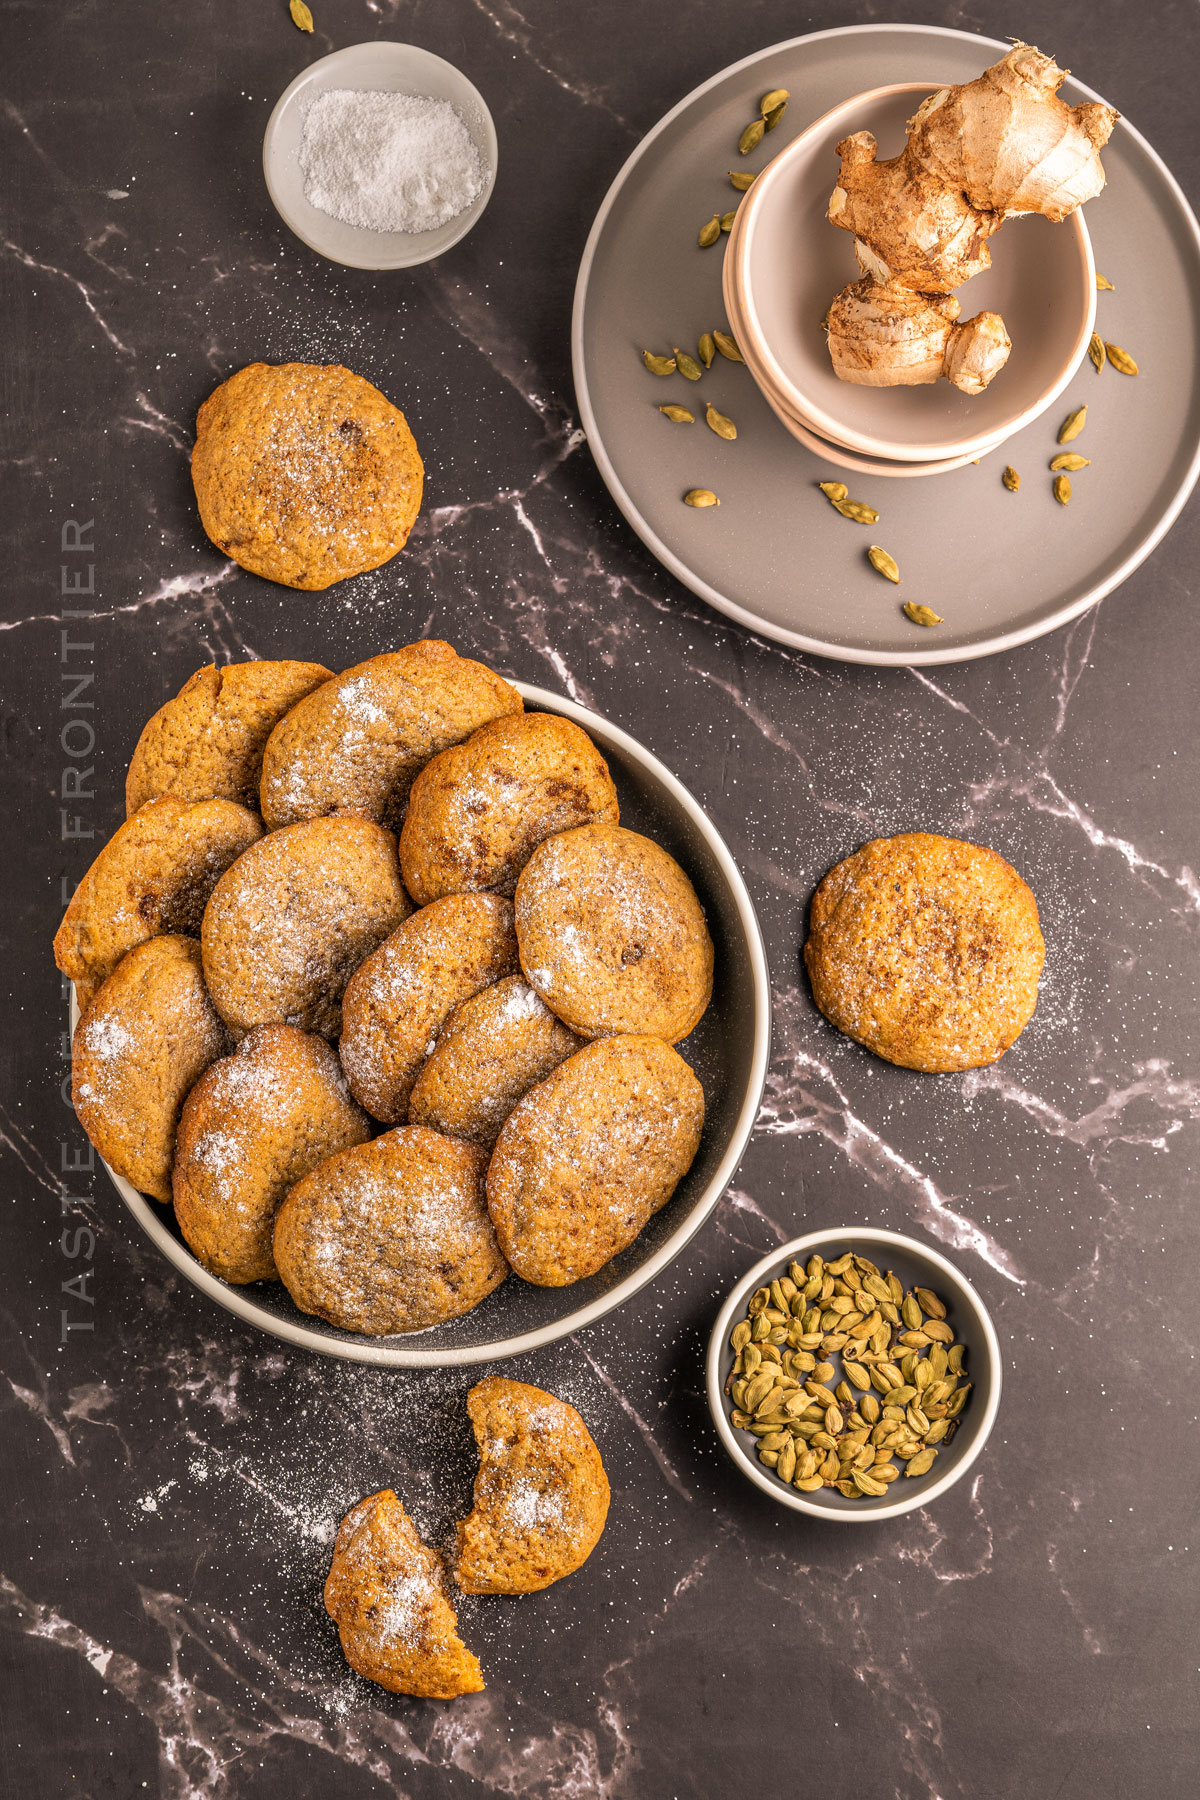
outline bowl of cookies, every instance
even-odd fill
[[[79,1119],[134,1217],[172,1264],[226,1309],[289,1343],[352,1360],[404,1366],[486,1362],[547,1344],[612,1310],[663,1270],[706,1219],[732,1176],[753,1127],[769,1057],[769,983],[761,935],[744,881],[718,831],[681,783],[634,738],[588,710],[425,640],[334,672],[307,662],[257,662],[202,669],[146,723],[128,769],[126,818],[78,886],[54,941],[57,964],[73,984],[73,1097]]]

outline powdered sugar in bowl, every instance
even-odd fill
[[[351,46],[311,63],[286,89],[271,114],[264,140],[264,173],[271,198],[282,219],[303,242],[325,257],[351,267],[385,269],[413,266],[435,258],[463,238],[483,213],[494,186],[498,157],[496,134],[490,112],[475,86],[449,62],[416,46],[382,41]],[[357,145],[378,163],[356,182],[351,164]]]

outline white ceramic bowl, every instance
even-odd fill
[[[679,1048],[704,1085],[707,1113],[697,1158],[672,1197],[629,1248],[594,1276],[568,1287],[542,1289],[510,1276],[472,1312],[450,1323],[406,1336],[371,1338],[345,1332],[299,1311],[280,1282],[232,1286],[204,1269],[181,1239],[172,1209],[149,1199],[104,1165],[134,1219],[168,1261],[205,1295],[243,1320],[296,1347],[353,1361],[392,1366],[464,1366],[514,1356],[556,1341],[612,1311],[666,1269],[708,1218],[735,1172],[757,1116],[770,1050],[770,984],[760,929],[745,882],[719,832],[689,792],[662,763],[627,733],[583,707],[529,684],[515,682],[529,709],[559,714],[581,726],[602,750],[617,786],[623,822],[663,843],[689,874],[705,909],[716,952],[712,1001],[697,1029]],[[72,999],[71,1032],[79,1016]]]
[[[297,237],[322,256],[350,267],[381,270],[414,266],[434,259],[462,239],[483,214],[493,191],[498,163],[498,145],[491,113],[475,86],[451,63],[417,46],[386,41],[373,41],[344,48],[312,63],[287,87],[270,115],[263,144],[263,168],[270,197],[281,217]],[[486,179],[481,194],[467,209],[437,229],[419,233],[385,233],[349,226],[311,205],[306,197],[299,155],[306,109],[321,92],[334,88],[397,92],[447,101],[457,108],[479,153]]]
[[[913,1238],[885,1229],[848,1226],[809,1233],[779,1247],[750,1268],[734,1288],[717,1314],[706,1357],[706,1397],[721,1442],[740,1471],[772,1499],[794,1510],[842,1523],[878,1522],[926,1506],[960,1480],[976,1462],[993,1427],[999,1405],[1002,1381],[1000,1348],[990,1317],[971,1283],[939,1252]],[[851,1249],[894,1271],[904,1286],[927,1285],[943,1299],[958,1340],[967,1347],[966,1371],[974,1386],[951,1442],[941,1450],[932,1470],[922,1477],[900,1477],[883,1497],[849,1500],[832,1488],[804,1493],[785,1483],[756,1459],[753,1436],[732,1426],[726,1384],[734,1361],[728,1338],[754,1291],[785,1272],[793,1259],[805,1263],[814,1252],[834,1256]]]
[[[1010,359],[981,396],[966,396],[944,381],[918,387],[872,388],[841,382],[835,376],[820,322],[833,296],[859,275],[850,234],[830,224],[824,214],[838,175],[837,141],[855,129],[873,130],[883,159],[899,152],[908,118],[937,82],[905,83],[869,91],[844,102],[803,131],[762,172],[739,206],[739,229],[729,252],[742,333],[761,366],[764,380],[791,412],[818,435],[862,454],[895,461],[926,462],[979,454],[1035,419],[1061,394],[1085,354],[1094,324],[1097,294],[1090,242],[1080,210],[1057,226],[1040,217],[1012,219],[990,243],[992,267],[957,291],[964,319],[988,309],[1001,313],[1014,343]]]

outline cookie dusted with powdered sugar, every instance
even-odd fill
[[[394,1492],[387,1488],[358,1502],[342,1520],[323,1594],[326,1610],[337,1625],[344,1655],[355,1672],[396,1693],[445,1700],[484,1689],[478,1659],[462,1644],[439,1556],[423,1542]]]
[[[873,840],[833,869],[815,891],[804,955],[817,1007],[835,1027],[893,1064],[929,1072],[950,1072],[989,1064],[1009,1049],[1034,1012],[1045,951],[1034,894],[1013,868],[993,850],[925,832]]]
[[[191,474],[203,527],[215,545],[244,569],[289,587],[313,591],[379,566],[403,548],[419,510],[423,480],[422,460],[404,415],[369,382],[338,365],[259,363],[244,367],[214,391],[198,410]]]
[[[597,1447],[576,1409],[537,1387],[498,1376],[479,1382],[468,1394],[467,1405],[480,1453],[472,1513],[457,1526],[456,1582],[464,1592],[517,1594],[538,1591],[580,1568],[602,1536],[610,1501],[609,1485]]]
[[[502,1252],[519,1275],[538,1286],[564,1286],[593,1274],[626,1248],[670,1197],[696,1155],[704,1119],[704,1097],[700,1083],[682,1058],[664,1041],[644,1035],[616,1035],[588,1044],[521,1099],[501,1131],[487,1173],[487,1200]]]
[[[515,917],[522,969],[529,984],[562,1021],[585,1038],[615,1032],[650,1034],[672,1044],[688,1035],[701,1018],[711,998],[714,954],[704,915],[689,878],[669,854],[650,839],[616,825],[596,823],[549,838],[534,851],[516,886]]]

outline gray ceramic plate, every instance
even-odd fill
[[[171,1209],[150,1200],[104,1165],[127,1207],[160,1251],[196,1287],[242,1319],[293,1345],[345,1359],[396,1366],[468,1365],[512,1356],[555,1341],[610,1312],[665,1269],[707,1219],[731,1179],[747,1144],[758,1110],[770,1049],[770,987],[761,933],[747,889],[722,837],[684,786],[632,737],[592,712],[547,691],[517,681],[528,707],[569,717],[587,731],[605,754],[618,790],[622,823],[656,838],[688,871],[704,907],[716,951],[713,999],[699,1026],[679,1048],[703,1083],[707,1116],[698,1156],[671,1199],[626,1251],[591,1279],[563,1288],[537,1288],[513,1276],[466,1317],[410,1337],[372,1339],[344,1332],[299,1312],[281,1284],[229,1285],[203,1269],[182,1240]],[[79,1015],[72,997],[71,1031]]]
[[[899,81],[952,82],[971,79],[1009,47],[992,39],[925,26],[861,26],[819,33],[772,47],[720,73],[670,111],[623,167],[600,209],[581,264],[573,323],[574,372],[581,419],[603,478],[628,521],[656,557],[693,591],[721,611],[769,637],[831,657],[876,665],[953,662],[1011,647],[1063,624],[1117,586],[1147,556],[1175,519],[1200,471],[1200,229],[1176,183],[1149,145],[1122,120],[1103,156],[1109,186],[1086,210],[1097,267],[1117,288],[1099,296],[1097,329],[1138,358],[1137,379],[1084,365],[1062,397],[1061,414],[1088,402],[1088,427],[1075,448],[1092,458],[1065,510],[1053,500],[1047,463],[1056,450],[1057,408],[970,467],[905,485],[866,476],[854,480],[853,494],[878,508],[882,519],[869,533],[835,515],[813,486],[840,473],[791,438],[740,367],[720,361],[698,387],[677,377],[655,379],[639,363],[642,347],[694,346],[700,333],[722,323],[720,248],[699,250],[695,235],[706,217],[737,204],[724,172],[736,165],[758,170],[792,136],[848,95]],[[737,157],[736,140],[765,89],[788,87],[789,108],[776,133],[746,159]],[[654,410],[666,400],[692,402],[702,394],[735,419],[741,436],[727,444],[698,424],[672,426]],[[896,590],[870,570],[864,550],[873,539],[898,559],[904,581]],[[910,626],[899,609],[904,598],[929,604],[946,622],[933,630]],[[722,498],[719,509],[686,509],[680,496],[693,486],[710,487]],[[999,475],[1010,461],[1023,476],[1020,494],[1006,492]],[[1099,98],[1078,82],[1067,81],[1065,99]]]

